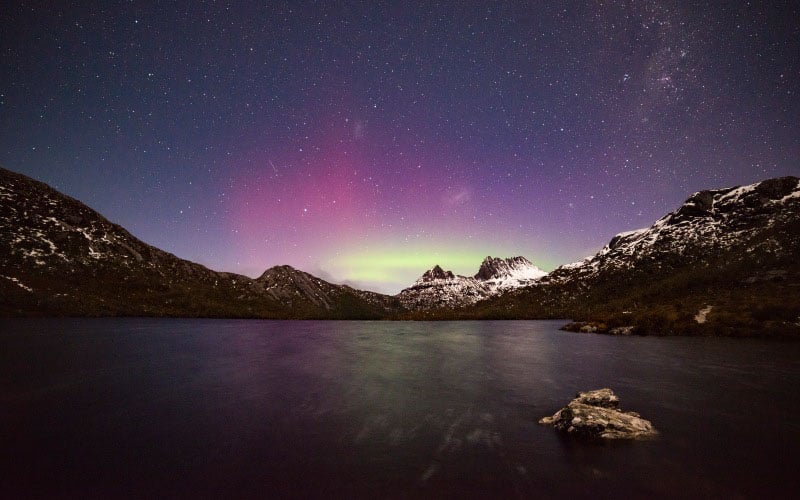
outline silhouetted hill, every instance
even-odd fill
[[[269,270],[257,281],[241,275],[213,271],[148,245],[80,202],[25,176],[0,168],[0,309],[0,315],[59,315],[104,316],[113,315],[258,317],[263,318],[376,318],[384,316],[395,302],[389,297],[332,284],[284,266],[280,272]]]

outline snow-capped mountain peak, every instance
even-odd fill
[[[523,256],[510,257],[506,259],[487,256],[483,261],[478,272],[474,277],[483,281],[513,280],[522,281],[527,281],[539,279],[547,274],[536,266]]]
[[[416,283],[429,283],[438,280],[454,280],[456,277],[453,272],[443,270],[439,265],[435,265],[433,268],[427,271],[418,279]]]
[[[796,207],[800,200],[800,179],[793,177],[782,177],[744,186],[696,192],[674,211],[659,219],[650,227],[616,234],[598,254],[581,262],[562,266],[547,277],[546,282],[560,282],[589,279],[600,273],[612,273],[644,265],[669,266],[712,258],[746,242],[765,229],[786,223],[796,216]],[[758,246],[771,255],[789,252],[771,238],[750,242],[748,252],[754,252]]]
[[[488,256],[481,263],[478,273],[471,277],[456,275],[452,272],[444,270],[438,265],[427,271],[410,287],[399,293],[400,302],[410,309],[433,309],[441,307],[457,307],[471,304],[512,289],[528,285],[543,277],[547,274],[524,257],[497,258]]]

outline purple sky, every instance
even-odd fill
[[[188,3],[104,2],[104,6],[9,2],[3,8],[0,95],[0,165],[46,182],[84,202],[149,243],[212,268],[256,276],[272,265],[289,264],[332,280],[395,293],[434,264],[473,275],[484,255],[524,255],[546,270],[594,253],[617,232],[646,226],[681,203],[692,191],[754,182],[771,176],[800,175],[800,29],[797,3],[667,2],[498,2],[414,3],[388,2]]]

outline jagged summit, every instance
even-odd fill
[[[433,268],[427,271],[420,277],[418,281],[425,282],[429,282],[437,280],[450,280],[455,279],[455,275],[450,271],[446,271],[442,269],[439,265],[435,265]]]
[[[525,280],[535,280],[548,274],[540,269],[523,256],[512,257],[503,259],[495,257],[487,256],[483,261],[478,272],[473,278],[484,281],[508,279]]]
[[[444,270],[438,265],[427,271],[410,287],[403,290],[398,296],[402,304],[409,309],[432,309],[444,307],[461,307],[502,293],[510,289],[526,286],[541,278],[547,274],[522,256],[503,258],[488,256],[481,263],[478,273],[473,276],[461,276]]]
[[[481,264],[478,272],[474,277],[481,280],[487,280],[495,277],[499,277],[501,268],[506,261],[506,259],[498,258],[493,258],[491,255],[484,258]]]

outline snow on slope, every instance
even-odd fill
[[[438,265],[423,274],[412,286],[401,291],[398,297],[403,305],[410,309],[433,309],[447,307],[459,307],[472,304],[507,291],[531,284],[548,274],[521,256],[504,259],[487,256],[482,263],[477,274],[471,277],[456,275],[450,271],[445,271]]]
[[[545,278],[542,283],[560,282],[577,279],[586,279],[600,272],[629,268],[643,261],[657,261],[667,256],[671,259],[681,259],[688,261],[704,258],[746,241],[754,232],[774,225],[779,221],[792,217],[797,211],[792,209],[800,200],[800,179],[793,177],[783,177],[745,186],[693,193],[681,207],[658,220],[650,227],[618,234],[597,254],[580,262],[561,266]],[[771,248],[766,251],[778,252],[781,248]]]
[[[504,259],[488,256],[483,262],[479,271],[474,278],[483,281],[492,292],[516,288],[527,285],[547,275],[547,273],[536,266],[527,259],[521,256]]]

